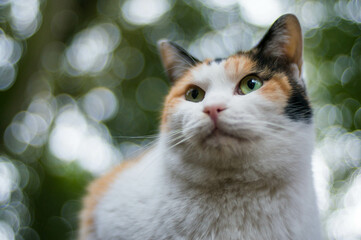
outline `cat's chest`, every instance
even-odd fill
[[[169,226],[160,227],[162,234],[169,228],[172,236],[184,237],[186,239],[277,239],[285,239],[292,234],[289,230],[290,219],[295,219],[291,212],[285,212],[286,206],[290,204],[286,199],[273,199],[265,193],[258,194],[246,193],[240,190],[234,189],[221,189],[208,192],[196,192],[189,191],[188,196],[179,198],[174,193],[174,196],[167,196],[171,201],[160,204],[158,213],[161,213],[158,217],[159,222],[167,221]],[[257,236],[253,234],[257,231]]]
[[[192,186],[186,187],[182,185],[156,177],[151,177],[135,182],[120,178],[105,198],[101,200],[96,212],[98,233],[104,239],[125,239],[238,239],[290,239],[289,236],[296,236],[289,230],[291,226],[297,224],[297,211],[287,211],[292,208],[292,203],[282,194],[272,191],[267,188],[256,189],[240,187],[235,184],[226,184],[215,187],[196,187]],[[139,185],[144,187],[139,189]]]
[[[256,197],[235,189],[230,189],[226,190],[222,189],[205,191],[188,190],[186,194],[178,188],[162,193],[158,196],[160,201],[153,204],[147,204],[148,209],[143,209],[141,213],[148,215],[147,220],[141,223],[139,221],[126,228],[134,228],[133,233],[134,239],[142,239],[142,232],[153,233],[147,236],[147,239],[257,239],[287,239],[293,235],[289,230],[288,224],[295,224],[289,220],[296,218],[288,213],[284,212],[286,201],[283,200],[275,201],[263,195]]]

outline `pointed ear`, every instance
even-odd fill
[[[185,50],[181,47],[174,43],[167,40],[158,40],[158,47],[163,65],[165,69],[170,80],[173,82],[182,76],[187,70],[195,65],[201,61],[192,56]]]
[[[296,64],[298,71],[299,77],[301,74],[303,60],[302,59],[303,44],[301,27],[299,22],[296,16],[292,14],[286,14],[277,19],[260,42],[255,48],[256,51],[265,56],[269,56],[278,57],[285,59],[292,64]]]

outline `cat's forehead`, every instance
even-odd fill
[[[246,55],[237,54],[228,58],[222,59],[218,58],[213,60],[206,60],[200,64],[191,69],[191,82],[196,85],[205,86],[213,85],[218,86],[224,86],[224,84],[234,83],[238,83],[241,78],[254,71],[256,64],[251,58]]]

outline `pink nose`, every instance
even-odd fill
[[[225,106],[221,104],[216,104],[218,105],[213,105],[204,107],[204,108],[203,112],[207,114],[208,114],[215,124],[216,124],[218,117],[219,113],[227,108]]]

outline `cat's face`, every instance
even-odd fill
[[[160,43],[163,62],[168,72],[169,76],[174,82],[169,94],[166,99],[162,120],[162,133],[168,136],[171,143],[185,152],[195,155],[222,157],[237,156],[254,153],[265,154],[270,151],[280,151],[280,154],[287,154],[288,149],[293,151],[294,145],[309,138],[312,131],[311,120],[312,115],[300,74],[302,63],[302,41],[300,29],[297,19],[292,15],[285,15],[274,24],[259,45],[250,51],[238,53],[225,59],[207,60],[200,62],[175,44],[164,41]]]

